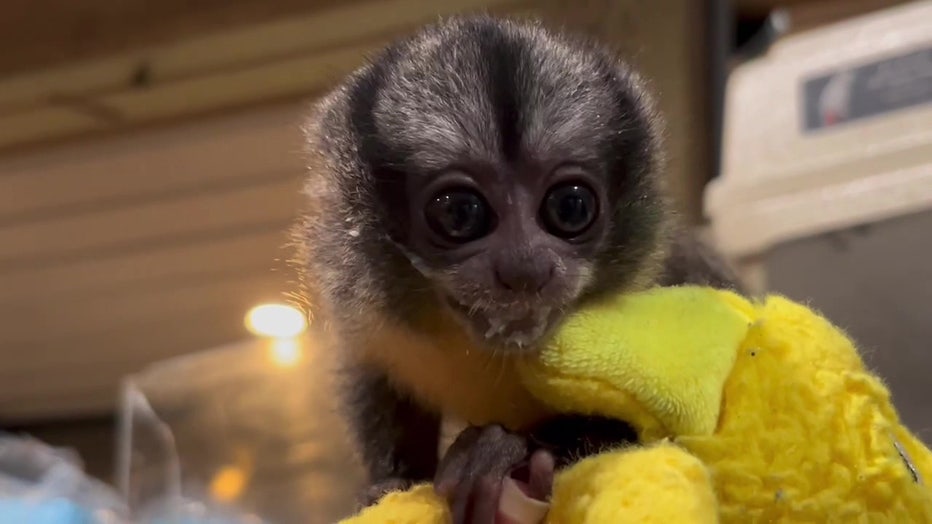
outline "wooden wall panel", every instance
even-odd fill
[[[242,317],[253,304],[281,300],[295,287],[286,262],[287,231],[298,213],[302,172],[300,121],[306,106],[300,104],[205,119],[177,125],[0,158],[0,360],[0,419],[62,415],[112,408],[119,379],[148,363],[248,337]]]
[[[391,37],[449,12],[482,9],[524,16],[540,16],[550,23],[589,33],[613,45],[644,72],[658,92],[660,107],[668,116],[669,176],[682,209],[695,215],[703,160],[701,68],[695,4],[677,1],[459,0],[437,4],[428,0],[312,1],[299,10],[287,0],[250,20],[207,27],[208,19],[192,13],[188,26],[176,20],[176,0],[152,8],[150,22],[165,19],[166,33],[141,35],[137,41],[114,34],[57,61],[35,50],[31,69],[12,59],[0,64],[15,75],[0,75],[0,340],[0,418],[48,416],[111,409],[120,377],[153,361],[246,337],[241,318],[249,306],[295,290],[287,264],[286,231],[298,209],[302,162],[300,123],[310,100]],[[89,0],[84,4],[91,27],[112,16],[125,20],[128,28],[146,12],[138,0],[127,0],[122,12],[100,13],[110,0]],[[222,8],[213,0],[193,0],[188,7],[215,13]],[[73,21],[49,20],[50,26],[66,27]],[[230,10],[249,13],[253,1]],[[69,6],[60,16],[77,16]]]

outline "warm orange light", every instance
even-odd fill
[[[247,483],[247,473],[240,468],[233,466],[228,466],[219,470],[212,480],[210,487],[210,492],[215,499],[222,502],[230,502],[236,500],[243,492]]]
[[[295,339],[278,339],[273,341],[270,347],[270,356],[273,362],[278,365],[284,367],[290,367],[295,365],[301,360],[303,351],[300,343]]]

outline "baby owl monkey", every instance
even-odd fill
[[[344,403],[371,482],[370,501],[385,491],[429,479],[451,500],[455,522],[492,522],[503,477],[522,464],[531,484],[546,485],[560,456],[579,456],[580,450],[551,449],[529,455],[533,445],[523,435],[552,416],[517,383],[514,360],[529,357],[569,311],[600,296],[655,285],[687,283],[732,286],[734,279],[719,259],[676,225],[661,190],[659,123],[642,81],[625,65],[597,45],[532,24],[476,16],[447,19],[391,45],[351,75],[318,103],[306,127],[309,158],[308,213],[300,227],[299,256],[312,315],[336,340],[346,372]],[[439,462],[437,453],[441,415],[451,415],[471,424]],[[599,423],[566,417],[557,426],[560,433],[586,437]]]

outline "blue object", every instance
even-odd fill
[[[91,512],[65,499],[53,498],[42,500],[31,500],[0,499],[0,524],[100,524]]]
[[[164,499],[148,517],[129,518],[130,511],[125,502],[111,487],[86,475],[78,459],[67,452],[55,449],[35,440],[0,433],[0,524],[258,524],[260,519],[238,515],[232,510],[212,506],[202,501],[179,497]]]

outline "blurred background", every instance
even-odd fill
[[[249,493],[256,508],[279,496],[305,499],[301,505],[332,516],[346,506],[328,495],[319,471],[341,471],[348,486],[354,479],[326,390],[328,352],[309,343],[285,312],[267,318],[268,328],[244,321],[253,306],[285,302],[295,283],[287,263],[287,228],[299,212],[302,171],[300,123],[310,102],[385,42],[443,14],[481,10],[543,19],[596,37],[614,46],[653,82],[668,123],[669,177],[681,212],[725,251],[755,289],[779,291],[819,307],[862,342],[871,364],[889,381],[908,424],[932,443],[932,327],[932,2],[882,0],[381,0],[0,0],[0,186],[0,428],[77,450],[89,472],[139,499],[150,489],[145,465],[175,463],[215,498],[235,501]],[[264,337],[285,330],[285,342]],[[266,492],[249,491],[262,477]]]

